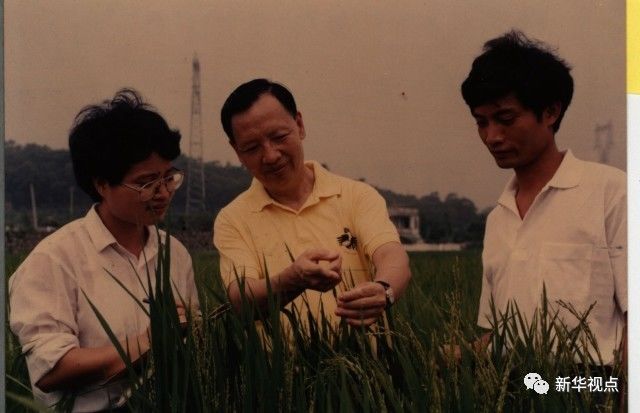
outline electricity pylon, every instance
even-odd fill
[[[201,101],[200,66],[197,56],[194,56],[192,67],[193,67],[191,110],[189,154],[187,165],[187,190],[185,214],[188,222],[189,215],[193,212],[205,211],[205,186],[203,156],[202,122]]]

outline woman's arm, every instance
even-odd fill
[[[35,385],[44,392],[49,392],[77,388],[80,383],[105,381],[123,372],[127,367],[114,345],[93,348],[84,348],[76,347],[67,352],[48,373],[43,376]],[[150,349],[149,333],[145,332],[139,335],[120,341],[122,347],[129,356],[133,363],[140,360]]]

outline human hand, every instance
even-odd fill
[[[485,352],[488,346],[491,339],[491,333],[488,332],[473,341],[468,343],[466,342],[462,343],[466,348],[475,352],[478,356]],[[462,360],[462,349],[461,345],[457,344],[451,344],[445,343],[440,346],[440,351],[444,357],[449,358],[458,363]]]
[[[187,311],[185,307],[185,306],[181,300],[176,298],[175,301],[176,308],[178,316],[179,324],[179,325],[182,329],[186,328],[187,324]],[[142,302],[149,304],[150,300],[146,298],[142,300],[144,301]]]
[[[176,308],[178,316],[179,321],[179,325],[182,329],[186,328],[187,324],[187,317],[186,313],[187,311],[183,303],[181,302],[176,301]]]
[[[176,309],[178,317],[178,327],[181,334],[184,339],[188,333],[189,317],[194,315],[194,307],[185,307],[181,300],[176,300]],[[191,318],[191,321],[194,322],[194,318]]]
[[[385,289],[381,284],[374,282],[365,282],[356,286],[352,289],[346,292],[340,293],[337,298],[337,303],[338,307],[335,312],[336,315],[346,319],[347,323],[354,326],[367,326],[375,322],[384,312],[386,305],[386,300]]]
[[[440,350],[444,357],[448,359],[452,360],[459,364],[462,358],[462,354],[460,346],[456,344],[441,344]]]
[[[330,290],[341,282],[341,272],[342,258],[339,252],[333,251],[326,249],[311,249],[305,251],[292,263],[291,267],[293,271],[293,282],[299,289],[309,289],[324,292]]]

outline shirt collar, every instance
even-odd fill
[[[564,155],[563,159],[557,171],[547,185],[554,188],[565,189],[572,188],[579,185],[583,170],[583,166],[572,153],[571,150],[567,150]]]
[[[99,216],[96,209],[98,204],[94,204],[89,210],[85,217],[84,223],[90,238],[95,247],[98,252],[102,252],[106,247],[119,245],[117,241],[113,235],[106,227]],[[147,226],[148,233],[149,235],[145,247],[145,254],[149,254],[150,251],[157,250],[158,242],[158,234],[153,226]]]
[[[548,188],[568,189],[579,185],[583,170],[583,167],[579,160],[574,156],[571,150],[566,150],[564,154],[562,162],[549,182],[543,187],[542,192]],[[507,184],[497,202],[506,207],[516,210],[515,202],[516,186],[516,177],[514,174]]]
[[[314,173],[314,185],[311,193],[301,210],[316,203],[322,198],[330,197],[341,193],[341,186],[336,176],[328,171],[316,161],[306,161],[305,166],[311,167]],[[269,205],[274,205],[285,209],[289,209],[271,198],[262,184],[254,177],[248,191],[250,196],[252,208],[253,212],[259,212]]]

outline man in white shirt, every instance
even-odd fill
[[[513,303],[530,324],[542,301],[543,285],[552,309],[569,328],[576,327],[578,320],[560,301],[583,313],[593,304],[587,322],[596,339],[603,363],[609,365],[614,362],[614,353],[622,346],[626,348],[627,274],[626,265],[626,173],[609,166],[577,160],[570,151],[559,151],[554,138],[573,95],[573,82],[568,65],[540,42],[530,40],[520,32],[512,31],[486,43],[482,54],[474,60],[471,71],[462,85],[462,94],[478,126],[478,133],[499,167],[513,169],[515,173],[487,219],[483,256],[483,281],[478,320],[478,326],[491,329],[492,318],[489,304],[492,299],[498,313],[505,313],[509,303]]]

